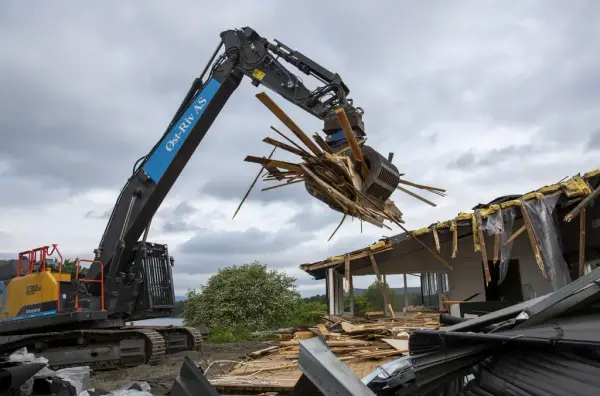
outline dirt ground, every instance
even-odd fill
[[[188,356],[206,370],[211,362],[226,360],[238,361],[250,352],[258,350],[274,344],[273,342],[253,342],[246,342],[223,344],[204,344],[201,351],[188,351],[163,357],[160,362],[154,365],[143,365],[120,370],[102,371],[93,372],[88,387],[106,390],[115,390],[127,386],[134,381],[147,381],[152,387],[152,394],[157,395],[164,395],[170,390],[173,381],[180,371],[184,356]],[[230,370],[235,363],[217,362],[212,365],[207,373],[207,376],[224,373]]]

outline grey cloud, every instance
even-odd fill
[[[335,238],[329,242],[325,240],[313,243],[314,235],[309,232],[303,232],[289,227],[272,233],[251,229],[245,232],[235,231],[216,231],[204,230],[196,233],[196,235],[181,246],[171,251],[176,261],[175,272],[184,272],[204,274],[214,272],[220,268],[252,262],[256,260],[265,264],[272,268],[282,269],[296,267],[304,263],[322,260],[329,256],[340,254],[367,246],[376,239],[366,234]]]
[[[156,218],[163,221],[160,230],[165,233],[172,233],[198,231],[208,228],[225,219],[225,216],[220,212],[209,212],[191,205],[186,201],[182,201],[173,208],[161,208],[157,211]]]
[[[200,196],[207,196],[230,200],[236,200],[241,201],[251,184],[260,169],[260,165],[256,166],[251,166],[255,164],[245,164],[246,169],[236,172],[232,169],[231,171],[226,171],[208,180],[203,187],[199,189]],[[291,185],[264,191],[261,189],[283,183],[281,182],[266,182],[261,178],[257,182],[248,196],[245,202],[261,202],[265,203],[280,202],[291,202],[299,204],[305,203],[307,199],[307,193],[303,183],[296,183]]]
[[[588,151],[589,150],[596,150],[600,149],[600,128],[592,132],[587,144]]]
[[[183,221],[170,221],[165,223],[163,227],[161,228],[162,232],[169,233],[173,233],[193,231],[199,230],[201,227],[197,225],[188,223]]]
[[[334,225],[331,231],[335,229],[335,224],[340,222],[343,216],[343,214],[329,209],[325,204],[321,204],[323,210],[316,210],[314,206],[307,206],[290,219],[289,223],[296,229],[304,231],[318,231],[328,226]]]
[[[275,254],[284,251],[297,243],[298,237],[304,236],[302,234],[291,230],[283,230],[275,234],[265,232],[253,227],[245,231],[234,231],[230,232],[210,230],[206,229],[196,233],[194,237],[182,245],[181,253],[192,253],[197,252],[205,254],[223,255],[236,254],[245,254],[249,255],[268,252]]]
[[[599,61],[593,43],[600,29],[593,21],[597,5],[593,1],[572,7],[523,2],[508,10],[501,2],[475,6],[465,1],[432,8],[418,4],[402,5],[402,23],[397,23],[396,3],[389,3],[383,15],[379,7],[354,7],[342,11],[344,27],[366,17],[376,21],[367,29],[345,30],[345,42],[325,40],[331,27],[329,12],[338,11],[333,5],[303,6],[293,10],[296,20],[310,20],[315,29],[298,35],[281,16],[290,6],[273,2],[259,10],[242,3],[217,5],[186,3],[187,15],[174,18],[164,4],[157,2],[135,4],[38,7],[32,11],[18,2],[8,2],[1,17],[0,39],[9,42],[7,60],[0,67],[0,104],[5,110],[0,117],[1,130],[16,131],[0,150],[13,163],[9,175],[69,188],[71,193],[84,188],[103,186],[117,188],[124,183],[135,160],[148,151],[162,133],[188,87],[217,42],[220,30],[248,23],[269,39],[278,38],[342,75],[351,88],[354,99],[366,109],[367,129],[374,147],[382,147],[392,134],[407,144],[435,145],[434,135],[422,135],[422,131],[437,121],[462,121],[484,116],[492,117],[500,124],[538,126],[555,139],[564,139],[565,133],[587,134],[580,128],[599,117],[594,110],[599,99],[594,89]],[[253,96],[258,90],[245,82],[231,99],[198,150],[184,175],[187,186],[203,185],[200,193],[228,199],[241,198],[259,167],[240,163],[246,154],[265,155],[269,149],[260,141],[275,120]],[[308,199],[300,184],[263,193],[255,190],[250,200],[299,202]],[[287,103],[283,107],[306,130],[320,129],[320,123]],[[32,141],[44,148],[31,159],[17,154]],[[194,8],[222,16],[196,23]],[[379,71],[365,79],[368,70]],[[417,149],[405,154],[418,156]]]
[[[477,152],[472,149],[460,155],[448,165],[455,168],[467,171],[471,169],[494,166],[503,162],[513,160],[521,160],[524,155],[541,151],[542,148],[529,145],[525,145],[521,146],[509,146],[498,149],[488,150],[481,152]]]
[[[592,149],[600,142],[591,129],[600,124],[598,84],[600,25],[595,23],[600,5],[594,1],[571,3],[522,1],[508,8],[504,2],[457,2],[437,4],[435,8],[419,3],[386,2],[377,7],[363,3],[339,11],[335,5],[316,1],[295,5],[272,1],[259,8],[247,2],[203,3],[184,1],[176,14],[170,5],[155,1],[85,4],[41,3],[32,8],[18,1],[5,1],[0,16],[0,40],[4,54],[0,67],[0,130],[4,131],[0,156],[11,163],[0,175],[0,182],[9,192],[0,194],[0,206],[9,207],[51,203],[92,187],[120,188],[130,175],[134,161],[148,152],[160,137],[190,85],[212,53],[221,30],[248,24],[269,39],[277,38],[343,76],[357,105],[364,107],[369,143],[383,152],[396,151],[395,162],[413,181],[460,179],[462,188],[448,193],[467,210],[476,191],[494,196],[528,189],[589,168],[580,157],[570,164],[531,161],[544,155],[541,149],[525,153],[508,149],[458,155],[450,169],[435,165],[435,152],[446,133],[438,124],[487,123],[526,131],[533,145],[555,141],[566,151],[588,143]],[[261,141],[278,122],[253,96],[261,91],[245,81],[230,99],[172,190],[190,198],[208,196],[240,201],[260,166],[243,162],[245,155],[267,155],[270,148]],[[212,236],[203,230],[219,219],[208,219],[202,224],[190,224],[184,213],[161,212],[165,232],[197,230],[196,248],[186,253],[176,251],[177,271],[186,268],[202,272],[256,258],[284,267],[361,247],[374,240],[334,237],[333,243],[309,252],[305,243],[314,238],[309,229],[329,226],[327,218],[305,214],[280,231],[296,243],[280,241],[281,236],[255,234],[236,235],[253,253],[236,254],[236,247],[225,247],[226,235],[215,231]],[[248,199],[263,202],[283,202],[303,205],[311,200],[301,184],[264,192],[257,187]],[[307,133],[321,129],[321,122],[268,92]],[[410,211],[413,198],[407,198],[403,211],[422,227],[439,212]],[[281,15],[293,15],[295,21],[310,21],[311,30],[291,29],[289,19]],[[344,31],[344,40],[331,39],[330,31]],[[269,253],[274,243],[285,247],[285,252]],[[198,15],[215,15],[198,23]],[[225,249],[224,254],[210,248],[215,245]],[[336,213],[331,213],[333,226],[337,223]],[[473,163],[478,172],[465,170]],[[332,22],[330,15],[335,12],[340,17]],[[200,236],[210,241],[211,245],[199,241]],[[346,222],[343,227],[355,227],[359,225]]]
[[[50,204],[62,201],[68,198],[71,194],[69,189],[36,179],[30,176],[26,177],[18,177],[0,174],[0,182],[4,186],[11,186],[0,194],[0,205],[4,208],[29,206],[39,204],[41,200],[46,204]],[[43,194],[32,194],[32,191],[37,191],[39,190],[43,191]]]
[[[112,211],[113,210],[107,210],[103,212],[93,211],[95,210],[89,210],[84,216],[84,217],[89,218],[93,218],[106,220],[110,218]]]

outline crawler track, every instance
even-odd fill
[[[0,354],[9,354],[23,347],[37,356],[43,356],[49,360],[49,366],[55,369],[78,366],[89,366],[94,370],[102,370],[156,363],[165,355],[186,350],[195,350],[200,349],[202,341],[202,333],[194,328],[184,327],[125,327],[118,329],[90,329],[7,336],[0,337]]]
[[[151,329],[160,333],[164,339],[166,344],[166,353],[169,354],[187,350],[200,350],[203,339],[203,333],[197,329],[192,327],[176,326],[155,327],[135,326],[131,327],[126,327],[129,329]]]

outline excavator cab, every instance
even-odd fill
[[[91,283],[102,283],[102,280],[87,279],[80,275],[82,262],[93,262],[89,260],[78,260],[74,272],[67,271],[63,266],[63,258],[55,243],[49,246],[45,246],[19,253],[14,270],[13,276],[4,278],[1,282],[0,290],[3,294],[0,298],[3,302],[0,313],[0,321],[7,321],[52,316],[60,313],[90,311],[104,311],[102,296],[91,296],[84,285]],[[59,259],[51,259],[51,255],[57,255]]]
[[[60,313],[95,311],[104,311],[105,293],[103,264],[96,260],[78,259],[75,264],[75,268],[68,268],[63,265],[63,257],[55,244],[19,253],[14,273],[0,282],[0,301],[5,301],[0,312],[0,320],[12,320],[54,315]],[[121,276],[124,280],[130,278],[131,282],[125,281],[120,293],[129,293],[128,303],[119,309],[127,320],[140,320],[149,318],[169,316],[175,308],[175,300],[172,271],[174,260],[168,253],[167,245],[145,242],[146,247],[142,252],[137,248],[132,251],[130,257],[131,266],[135,262],[139,254],[143,254],[140,272],[137,276]],[[94,264],[100,269],[100,276],[96,278],[87,278],[87,270]],[[59,259],[50,258],[55,254]]]

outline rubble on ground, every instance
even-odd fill
[[[268,377],[256,378],[260,371],[240,377],[247,379],[246,390],[279,392],[293,396],[307,395],[406,396],[412,395],[431,396],[503,395],[510,394],[526,396],[561,395],[596,396],[600,387],[600,365],[597,351],[600,344],[598,311],[600,298],[600,267],[555,292],[472,319],[454,318],[455,324],[437,329],[411,329],[418,326],[405,326],[406,331],[411,331],[407,354],[385,362],[364,376],[358,375],[356,368],[334,352],[334,347],[325,334],[331,335],[332,326],[324,330],[318,325],[320,336],[281,342],[298,341],[297,377],[291,387],[271,383],[269,388]],[[351,323],[338,317],[330,317],[326,320],[338,324],[342,329],[339,334],[353,340],[382,332],[396,333],[394,319],[380,323]],[[220,386],[203,381],[206,394],[217,395]],[[196,371],[197,383],[205,379],[202,373]],[[306,331],[293,332],[302,338]],[[278,350],[274,349],[263,352],[270,355]],[[279,351],[290,346],[280,346]],[[241,384],[235,390],[244,389]],[[184,393],[172,396],[188,396]]]
[[[48,360],[43,357],[39,357],[27,351],[27,348],[21,348],[0,362],[0,395],[13,396],[153,396],[150,392],[150,386],[146,381],[134,382],[127,386],[117,390],[108,391],[101,389],[87,389],[91,371],[88,366],[70,367],[52,371],[48,366]]]
[[[330,351],[353,371],[355,375],[361,378],[376,370],[380,365],[408,353],[408,340],[410,332],[419,329],[436,329],[440,328],[439,313],[427,313],[416,312],[395,318],[380,318],[368,319],[349,316],[325,316],[319,325],[312,327],[308,326],[279,330],[280,340],[277,344],[249,353],[244,361],[239,362],[232,370],[225,374],[214,375],[210,366],[205,371],[205,375],[213,386],[220,392],[288,392],[295,386],[302,374],[298,367],[302,340],[316,338],[323,339]]]

